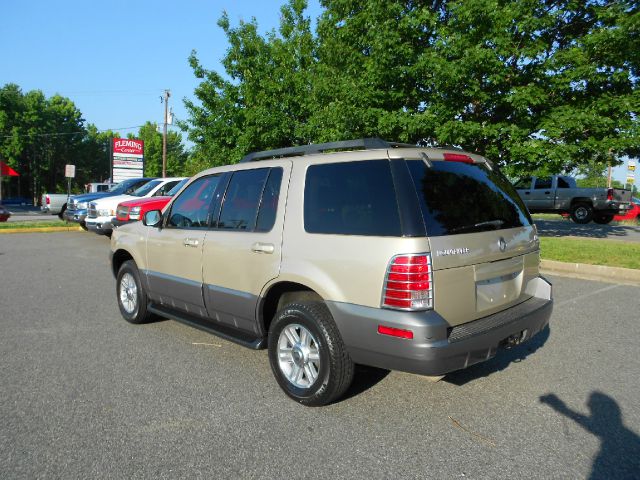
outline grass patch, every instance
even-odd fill
[[[546,213],[535,213],[537,214],[532,214],[531,217],[535,220],[566,220],[560,214]]]
[[[602,240],[548,237],[541,237],[541,257],[545,259],[571,263],[579,263],[636,269],[640,269],[640,243],[622,242],[611,240]]]
[[[48,220],[46,221],[26,221],[4,222],[0,222],[0,230],[7,229],[32,229],[36,228],[57,227],[73,227],[78,225],[65,222],[61,220]]]

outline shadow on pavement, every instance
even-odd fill
[[[550,335],[550,327],[548,326],[529,341],[516,347],[507,350],[503,349],[499,349],[495,357],[488,361],[471,366],[465,369],[450,373],[445,376],[443,381],[461,386],[469,382],[489,375],[505,369],[512,363],[516,363],[526,359],[530,355],[536,351],[545,344]]]
[[[344,395],[336,401],[341,402],[356,396],[371,388],[384,379],[391,371],[388,370],[356,364],[353,382]]]
[[[599,479],[631,479],[640,477],[640,436],[624,426],[621,409],[615,400],[602,392],[592,391],[587,404],[591,415],[585,415],[571,409],[555,394],[542,395],[539,400],[574,422],[587,431],[600,439],[601,443],[600,450],[594,460],[589,478],[594,480]]]
[[[540,236],[555,237],[563,237],[568,236],[590,238],[608,238],[637,241],[640,241],[640,226],[624,225],[615,224],[603,225],[592,223],[582,225],[569,221],[537,220],[535,222]]]

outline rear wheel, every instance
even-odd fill
[[[58,215],[58,216],[60,220],[64,220],[64,214],[66,210],[66,203],[62,208]]]
[[[582,224],[587,224],[592,220],[593,216],[593,210],[592,206],[586,203],[576,203],[571,208],[570,215],[572,219],[575,223]]]
[[[611,222],[615,216],[611,215],[597,215],[593,217],[593,221],[598,224],[607,224]]]
[[[133,324],[139,324],[148,322],[150,318],[150,314],[147,309],[148,305],[148,299],[140,280],[139,272],[135,263],[132,259],[123,263],[118,272],[117,279],[117,299],[120,312],[124,319]]]
[[[347,352],[337,327],[326,305],[319,302],[301,302],[287,305],[278,312],[269,329],[269,338],[268,343],[270,364],[277,381],[286,394],[303,405],[310,406],[319,406],[324,405],[340,397],[353,381],[354,365]]]

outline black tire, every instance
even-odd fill
[[[596,215],[593,217],[593,221],[598,224],[608,224],[613,220],[614,216],[615,215]]]
[[[58,215],[58,216],[60,220],[64,220],[64,213],[66,210],[66,203],[62,208]]]
[[[148,322],[151,316],[148,310],[148,298],[140,280],[139,272],[135,263],[132,259],[123,263],[118,271],[116,289],[118,305],[122,316],[127,321],[133,324],[140,324]],[[123,289],[128,289],[128,291],[123,293]]]
[[[571,218],[575,223],[582,224],[588,224],[592,220],[593,216],[593,210],[592,206],[586,203],[577,203],[572,205],[570,213]]]
[[[337,327],[326,305],[319,302],[300,302],[286,305],[277,313],[269,328],[268,347],[270,364],[274,375],[279,385],[289,397],[306,406],[320,406],[328,404],[342,396],[352,382],[354,371],[354,365],[345,347]],[[292,346],[291,360],[280,360],[279,349],[282,341],[289,345],[289,338],[284,332],[286,328],[289,333],[293,331],[301,332],[299,338],[303,339],[303,328],[312,336],[308,346],[319,359],[311,364],[310,356],[295,351],[296,347]],[[310,386],[299,386],[292,382],[286,375],[294,375],[295,369],[303,372],[298,382],[303,384],[305,375]],[[307,373],[308,369],[316,376],[312,382]],[[287,372],[282,369],[286,369],[289,364],[292,371]],[[304,341],[297,344],[302,350]],[[304,362],[304,366],[298,365]]]

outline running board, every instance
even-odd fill
[[[157,315],[171,319],[213,334],[224,339],[254,350],[262,349],[266,347],[266,340],[263,338],[257,338],[243,332],[240,332],[230,327],[214,324],[206,320],[190,315],[185,312],[179,312],[151,303],[148,307],[148,311]]]

